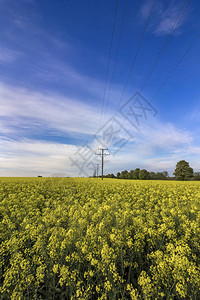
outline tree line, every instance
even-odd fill
[[[136,168],[135,170],[129,170],[131,171],[126,170],[119,172],[118,172],[116,176],[113,173],[105,175],[104,177],[107,178],[127,179],[144,180],[165,180],[174,179],[183,181],[190,180],[200,180],[200,172],[194,172],[193,168],[190,167],[189,162],[184,161],[186,160],[180,160],[182,161],[177,162],[174,173],[173,172],[174,177],[169,177],[169,175],[167,171],[159,172],[149,172],[145,169]]]
[[[108,174],[104,176],[108,178],[126,179],[145,180],[166,180],[169,176],[167,171],[159,172],[149,172],[145,169],[136,168],[135,170],[131,170],[129,171],[125,170],[121,172],[118,172],[116,176],[113,174]]]

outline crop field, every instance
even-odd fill
[[[0,299],[18,300],[23,299],[121,299],[200,299],[200,182],[146,181],[107,179],[102,181],[98,179],[46,178],[0,178],[0,283]]]

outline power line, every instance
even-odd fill
[[[106,156],[110,154],[108,153],[104,153],[105,150],[108,150],[108,148],[97,148],[102,151],[100,152],[102,153],[94,153],[97,155],[101,156],[102,160],[102,181],[103,179],[103,174],[104,160],[104,156]]]
[[[116,3],[115,12],[113,25],[112,32],[111,41],[110,45],[108,61],[106,75],[104,89],[103,100],[101,114],[100,122],[100,126],[101,128],[102,118],[104,107],[105,97],[107,85],[108,75],[110,64],[111,55],[112,51],[113,41],[115,28],[117,12],[118,8],[118,0],[116,0]]]
[[[120,32],[117,44],[116,55],[115,54],[114,64],[112,72],[111,79],[109,87],[107,100],[106,105],[105,113],[104,114],[104,118],[105,118],[107,110],[109,100],[110,96],[110,93],[113,81],[115,71],[116,67],[116,66],[118,55],[121,39],[122,34],[124,26],[125,19],[127,8],[127,6],[128,0],[126,0],[125,3],[124,11],[122,19],[121,27],[120,28]]]
[[[161,48],[157,56],[154,61],[154,62],[141,87],[141,92],[143,91],[146,85],[155,69],[160,59],[167,47],[171,39],[174,34],[175,31],[183,17],[189,4],[190,4],[191,0],[186,0],[172,28]]]
[[[179,66],[185,57],[188,53],[198,40],[200,37],[200,33],[199,33],[187,49],[183,55],[179,60],[175,66],[163,82],[154,95],[151,99],[151,101],[155,98],[166,83],[176,70]]]
[[[126,81],[121,95],[120,99],[118,103],[117,109],[116,111],[113,119],[114,119],[119,109],[122,99],[124,95],[124,93],[130,78],[132,72],[135,64],[135,62],[139,53],[141,45],[142,45],[142,42],[144,38],[145,33],[149,23],[150,17],[152,13],[153,8],[155,4],[156,0],[153,0],[152,6],[151,7],[150,12],[147,19],[144,29],[142,34],[138,45],[135,53],[131,67]]]
[[[171,71],[162,83],[156,92],[153,96],[150,101],[152,102],[157,96],[161,90],[173,74],[179,66],[185,57],[189,52],[191,49],[196,43],[200,37],[200,33],[198,33],[198,34],[190,45],[179,60]],[[123,126],[126,121],[126,119],[123,124]],[[129,131],[131,127],[132,126],[130,126]]]
[[[183,17],[189,4],[190,4],[191,0],[186,0],[177,18],[174,23],[173,27],[171,28],[170,32],[167,37],[159,51],[157,56],[154,61],[153,66],[152,64],[151,68],[144,81],[140,91],[142,92],[151,76],[157,65],[159,61],[171,39],[174,34],[174,33],[176,29]],[[169,78],[168,78],[165,83],[162,84],[164,85],[166,83]],[[151,98],[154,99],[155,97]],[[133,96],[132,94],[131,98]],[[169,76],[170,77],[172,74]],[[162,88],[161,86],[160,89]],[[119,111],[119,106],[118,109]],[[115,115],[116,117],[116,114]]]

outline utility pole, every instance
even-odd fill
[[[109,155],[109,153],[104,153],[105,150],[108,150],[108,148],[98,148],[101,152],[102,153],[97,153],[95,154],[101,156],[102,160],[102,181],[103,179],[103,174],[104,160],[104,156]]]
[[[98,179],[98,175],[99,165],[101,164],[96,164],[97,168],[96,171],[96,175]]]

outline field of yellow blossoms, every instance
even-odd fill
[[[23,299],[55,299],[59,300],[72,299],[200,299],[200,182],[146,181],[134,181],[111,179],[99,180],[101,179],[41,178],[0,178],[0,299],[18,300]]]

